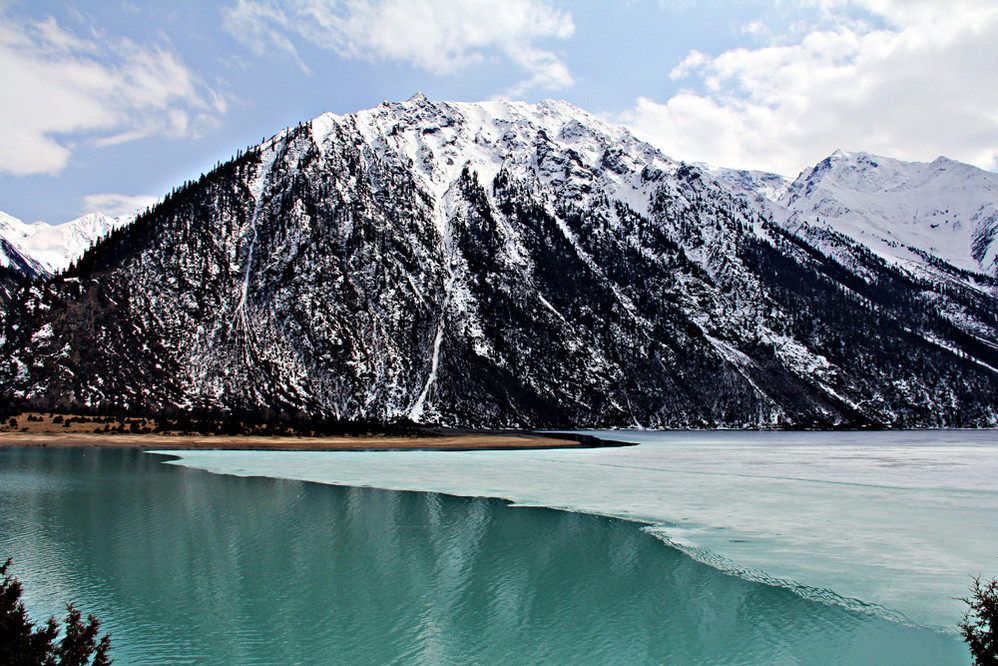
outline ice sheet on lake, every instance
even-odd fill
[[[953,598],[965,594],[971,575],[998,576],[998,432],[935,431],[891,433],[607,433],[608,438],[643,442],[634,447],[565,450],[450,452],[283,452],[199,451],[169,452],[180,457],[178,464],[219,473],[266,476],[345,485],[507,498],[515,502],[618,516],[654,523],[650,529],[703,560],[744,574],[786,581],[892,609],[923,625],[953,628],[963,612],[963,603]]]

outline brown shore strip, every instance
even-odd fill
[[[0,447],[94,447],[175,450],[208,449],[318,451],[426,450],[475,450],[565,448],[587,448],[586,444],[573,440],[547,437],[525,433],[460,433],[405,437],[397,436],[326,436],[304,437],[286,436],[157,434],[54,432],[14,432],[0,432]]]

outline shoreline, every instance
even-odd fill
[[[463,433],[459,432],[414,436],[317,436],[207,435],[59,432],[16,432],[0,432],[0,448],[80,447],[153,449],[159,450],[256,450],[319,451],[441,450],[452,451],[552,449],[557,448],[592,448],[595,444],[573,439],[523,433]]]
[[[912,618],[912,611],[882,599],[869,600],[865,595],[837,591],[840,585],[801,583],[807,577],[785,573],[771,574],[769,567],[742,564],[728,552],[717,550],[726,543],[748,544],[759,540],[757,535],[734,539],[730,538],[731,526],[709,527],[710,523],[701,523],[701,527],[723,532],[719,541],[705,545],[701,536],[676,540],[670,529],[698,528],[687,518],[677,521],[670,516],[648,514],[645,508],[637,515],[630,508],[636,494],[651,486],[638,484],[629,486],[625,504],[609,508],[600,501],[592,505],[590,495],[582,496],[572,491],[569,500],[538,495],[536,488],[524,491],[503,486],[498,476],[476,477],[473,468],[479,462],[455,457],[454,465],[471,471],[471,475],[459,475],[459,488],[445,482],[443,487],[434,461],[413,461],[415,466],[428,465],[432,472],[422,475],[396,477],[397,472],[409,467],[373,465],[368,459],[355,468],[352,461],[338,460],[335,467],[309,464],[300,471],[291,467],[299,463],[288,460],[289,468],[262,467],[247,458],[240,458],[235,466],[231,460],[183,456],[179,454],[169,463],[213,474],[241,477],[258,477],[332,486],[378,489],[391,492],[437,494],[459,499],[480,498],[495,500],[511,505],[592,516],[630,523],[640,528],[659,527],[648,531],[651,536],[702,565],[750,582],[784,589],[804,599],[906,626],[949,635],[953,632],[951,622],[925,617]],[[530,476],[520,464],[531,465],[537,462],[528,458],[526,462],[511,457],[504,460],[512,469],[497,467],[517,485]],[[783,478],[782,482],[810,483],[840,483],[801,478]],[[603,440],[609,448],[635,446],[633,442],[612,442]],[[702,511],[701,486],[697,483],[695,511]],[[765,485],[765,477],[745,476],[746,482]],[[598,479],[599,475],[589,475],[590,479],[580,485],[601,495],[588,481]],[[900,491],[913,490],[902,486],[884,486],[889,490]],[[646,468],[670,474],[669,467],[663,466]],[[854,488],[873,489],[878,487],[858,482]],[[352,471],[349,477],[342,477],[342,464]],[[677,474],[705,474],[697,472],[671,470]],[[552,488],[545,483],[541,492],[549,492]],[[355,469],[360,469],[360,478],[352,474]],[[335,477],[328,476],[326,470],[334,470]],[[549,474],[553,480],[561,477],[557,474]],[[948,571],[942,567],[936,567],[936,571]],[[663,488],[676,485],[661,483]],[[690,431],[701,435],[707,431]],[[717,475],[707,473],[705,479]],[[681,513],[691,513],[685,507]]]

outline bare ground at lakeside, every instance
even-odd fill
[[[284,431],[279,434],[264,433],[262,428],[248,434],[197,434],[186,432],[157,430],[160,425],[151,419],[124,417],[92,417],[62,414],[26,413],[5,419],[0,429],[0,447],[124,447],[150,449],[231,449],[286,450],[463,450],[554,448],[580,448],[588,446],[576,440],[545,437],[528,433],[508,432],[469,433],[443,430],[409,435],[364,434],[356,435],[306,435]]]

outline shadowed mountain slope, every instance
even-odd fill
[[[796,234],[772,222],[699,168],[674,161],[626,132],[565,103],[437,103],[420,96],[344,117],[327,114],[279,134],[183,188],[87,253],[72,274],[25,288],[12,300],[4,320],[0,385],[11,400],[34,407],[165,412],[177,409],[263,414],[285,412],[340,419],[400,420],[480,427],[994,425],[998,377],[998,337],[993,281],[983,276],[919,277],[887,262],[846,236],[824,228]]]

